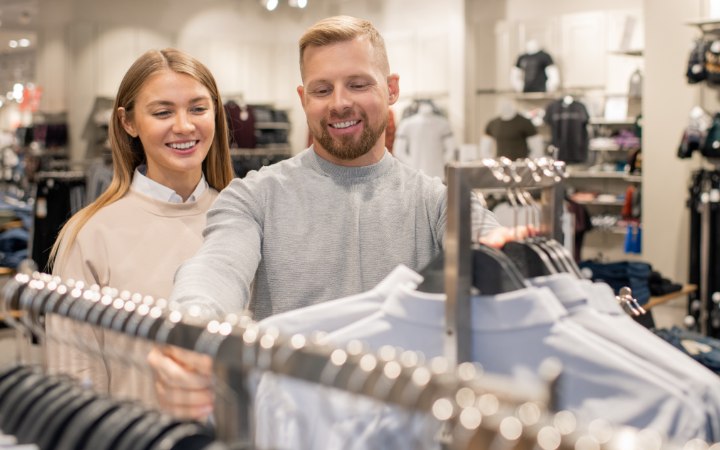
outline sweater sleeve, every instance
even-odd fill
[[[109,280],[108,262],[109,258],[104,241],[94,230],[92,224],[88,223],[81,231],[70,248],[61,246],[56,259],[56,263],[53,269],[53,274],[65,280],[73,279],[82,281],[88,285],[95,284],[106,286]]]
[[[206,317],[221,317],[229,313],[238,313],[248,308],[251,295],[251,286],[261,258],[262,230],[264,202],[252,193],[258,191],[247,184],[252,184],[253,175],[242,179],[236,179],[225,189],[221,193],[207,214],[207,224],[203,232],[204,242],[200,249],[195,255],[180,266],[174,277],[174,284],[170,300],[177,302],[183,311],[188,311],[193,307],[198,307],[200,314]]]
[[[484,207],[480,198],[476,193],[471,191],[470,199],[471,217],[471,239],[475,239],[480,236],[483,236],[500,226],[493,212]],[[440,198],[438,203],[440,212],[438,224],[438,232],[440,236],[442,246],[444,249],[447,220],[447,197],[446,190]]]

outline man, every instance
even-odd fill
[[[297,88],[315,144],[295,157],[233,181],[209,210],[204,244],[198,253],[179,268],[171,298],[184,310],[194,309],[209,317],[249,309],[256,321],[277,313],[370,290],[400,263],[419,271],[442,251],[446,222],[446,188],[438,178],[431,178],[399,162],[386,151],[384,135],[390,107],[399,97],[399,76],[390,72],[383,39],[369,21],[341,15],[325,19],[312,26],[300,39],[300,67],[303,84]],[[164,358],[151,354],[151,363],[163,374],[158,380],[169,380],[186,365],[186,361],[163,372],[163,363],[170,364],[170,359],[183,359],[175,352]],[[498,226],[490,211],[475,216],[474,230],[482,232]],[[208,411],[209,404],[184,406],[183,413]],[[186,373],[184,389],[202,378]],[[196,398],[211,401],[196,384]],[[160,386],[167,400],[172,389]]]

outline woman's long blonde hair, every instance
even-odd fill
[[[139,57],[128,70],[122,80],[114,103],[109,128],[109,136],[113,165],[113,176],[110,185],[97,199],[71,217],[61,230],[51,250],[48,269],[54,264],[60,248],[70,249],[75,241],[79,232],[89,219],[102,208],[122,198],[129,190],[135,169],[146,160],[143,148],[139,138],[133,138],[123,128],[118,108],[124,108],[128,116],[132,117],[135,102],[140,91],[148,79],[157,72],[167,70],[190,76],[207,88],[213,100],[215,113],[215,132],[212,144],[202,166],[203,173],[209,185],[218,191],[227,186],[234,176],[229,149],[228,130],[223,104],[216,82],[212,74],[201,62],[184,52],[170,48],[160,50],[150,50]]]

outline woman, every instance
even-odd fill
[[[51,253],[54,274],[65,280],[69,279],[165,298],[171,291],[174,272],[183,261],[193,255],[201,244],[206,212],[218,194],[231,180],[233,175],[229,150],[227,126],[223,106],[214,77],[204,65],[186,53],[173,49],[147,51],[135,61],[122,80],[115,100],[110,126],[110,143],[113,161],[113,179],[107,190],[95,201],[72,217],[61,231]],[[126,372],[114,371],[105,359],[76,351],[63,352],[49,351],[48,358],[50,367],[82,376],[99,390],[136,397],[139,391],[132,388]],[[54,317],[48,324],[48,337],[69,335],[67,327],[71,327],[72,338],[87,341],[88,334],[95,334],[102,348],[110,348],[103,333]],[[112,348],[135,355],[145,354],[137,348],[129,349],[114,342]]]

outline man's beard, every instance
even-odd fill
[[[365,126],[359,138],[355,140],[354,136],[349,135],[338,138],[333,138],[328,131],[328,124],[326,119],[321,120],[321,125],[322,131],[319,135],[313,132],[313,138],[331,155],[341,160],[352,160],[360,157],[369,152],[376,143],[384,131],[387,125],[387,117],[381,122],[377,128],[373,128],[369,123],[367,116],[363,111],[360,114],[362,121]]]

